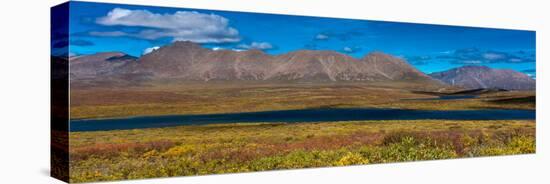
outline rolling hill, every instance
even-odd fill
[[[492,69],[485,66],[475,66],[471,65],[456,68],[445,71],[430,74],[430,76],[443,82],[450,85],[457,86],[468,89],[491,88],[495,88],[509,90],[534,90],[536,84],[535,80],[524,74],[516,71],[510,70]]]
[[[419,71],[405,61],[393,56],[379,52],[373,52],[359,59],[340,53],[332,51],[300,50],[278,55],[271,55],[259,50],[236,51],[230,50],[212,50],[191,42],[178,41],[158,49],[139,58],[135,58],[120,52],[102,53],[77,57],[71,60],[71,75],[74,82],[81,79],[101,81],[116,80],[135,80],[131,77],[138,77],[139,81],[146,80],[167,80],[207,82],[212,81],[265,81],[324,82],[347,81],[398,81],[421,82],[436,84],[441,84],[429,76]]]

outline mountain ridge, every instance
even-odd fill
[[[509,90],[534,90],[536,87],[536,81],[523,73],[512,70],[504,69],[493,69],[486,66],[468,65],[455,68],[444,71],[431,73],[430,76],[443,82],[450,85],[462,87],[466,89],[491,88],[495,88]]]
[[[298,50],[286,53],[274,55],[255,49],[242,51],[226,50],[213,50],[192,42],[184,41],[177,41],[159,48],[138,58],[119,52],[109,52],[71,58],[71,81],[77,81],[85,78],[89,84],[95,81],[116,81],[120,82],[131,81],[152,81],[156,80],[205,82],[216,81],[254,81],[275,82],[279,81],[294,82],[335,82],[340,81],[363,82],[384,82],[401,81],[443,87],[447,85],[469,88],[473,86],[464,86],[454,82],[443,79],[435,73],[428,75],[420,71],[403,59],[378,51],[369,53],[360,58],[355,58],[340,52],[325,50]],[[513,72],[502,72],[496,76],[505,81],[506,75],[517,78],[522,76]],[[505,89],[516,89],[531,88],[523,85],[516,87],[511,87],[504,85]],[[484,85],[473,87],[484,88],[489,88],[494,86],[479,82]],[[488,75],[484,81],[490,80],[494,76]],[[476,69],[469,67],[464,67],[458,70]],[[478,70],[492,70],[486,67]]]
[[[91,77],[95,74],[97,78],[116,77],[116,75],[141,74],[149,76],[153,79],[169,79],[189,81],[210,81],[214,80],[227,81],[243,80],[274,81],[379,81],[406,80],[413,80],[437,82],[418,70],[401,59],[379,52],[369,54],[359,59],[339,52],[320,50],[299,50],[277,55],[268,54],[260,50],[235,51],[231,50],[212,50],[191,42],[178,41],[155,50],[138,58],[132,58],[122,53],[100,53],[93,55],[76,57],[74,61],[75,65],[71,66],[76,76],[80,75]],[[113,58],[119,63],[110,65],[103,61]],[[91,72],[94,70],[102,72]]]
[[[362,58],[358,59],[345,54],[333,51],[317,50],[299,50],[277,55],[268,54],[260,50],[235,51],[227,50],[211,50],[191,42],[174,42],[173,44],[160,48],[138,59],[136,63],[142,63],[138,70],[151,73],[161,78],[180,78],[186,80],[208,81],[213,80],[279,80],[302,81],[373,81],[398,80],[405,75],[408,80],[431,80],[431,78],[410,65],[403,60],[383,53],[372,53]],[[145,63],[155,63],[163,61],[163,64],[155,66]],[[382,66],[379,68],[370,66],[373,64]]]

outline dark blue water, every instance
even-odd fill
[[[406,99],[402,99],[405,100],[452,100],[469,99],[475,98],[478,96],[472,95],[441,95],[443,96],[439,96],[436,98],[420,98]]]
[[[218,114],[198,115],[182,115],[152,116],[105,119],[71,120],[70,125],[70,131],[90,131],[153,128],[186,125],[196,125],[226,123],[280,122],[292,123],[303,122],[319,122],[342,121],[367,120],[409,120],[430,119],[453,120],[506,120],[535,119],[535,110],[470,110],[448,111],[420,110],[390,109],[356,108],[342,109],[336,108],[316,109],[273,111],[243,113]]]
[[[448,95],[444,96],[439,96],[439,99],[444,100],[451,100],[464,99],[468,99],[475,98],[478,96],[472,95]]]

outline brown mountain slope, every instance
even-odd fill
[[[433,77],[450,85],[463,87],[467,89],[490,88],[496,88],[510,90],[534,90],[536,84],[535,80],[522,73],[511,70],[492,69],[485,66],[464,66],[445,71],[429,74]]]
[[[79,79],[91,79],[113,75],[117,73],[116,70],[125,65],[136,60],[137,58],[128,55],[120,52],[105,52],[91,55],[79,56],[70,58],[70,72],[72,80]]]
[[[258,50],[252,50],[239,52],[227,50],[212,51],[190,42],[176,42],[144,56],[125,71],[129,72],[150,73],[156,78],[206,81],[217,80],[256,80],[311,81],[375,81],[398,80],[430,80],[430,78],[412,67],[402,60],[392,56],[380,53],[369,54],[364,59],[358,59],[333,51],[324,51],[302,50],[279,55],[270,55]]]
[[[419,71],[415,68],[406,62],[398,58],[394,57],[390,55],[379,52],[374,52],[365,56],[362,60],[366,62],[368,66],[372,67],[375,72],[385,77],[390,80],[431,80],[429,76]]]
[[[80,77],[95,76],[97,80],[106,79],[125,79],[132,80],[131,77],[146,78],[150,80],[201,81],[274,81],[319,82],[348,81],[420,81],[432,84],[441,84],[440,82],[432,79],[402,60],[393,56],[377,52],[369,54],[360,60],[347,55],[332,51],[301,50],[279,55],[270,55],[258,50],[239,51],[225,50],[211,50],[191,42],[183,42],[179,41],[160,48],[135,60],[125,60],[118,62],[106,61],[110,58],[125,56],[121,53],[113,53],[109,54],[103,53],[78,58],[72,61],[76,65],[70,65],[75,72],[71,73]]]

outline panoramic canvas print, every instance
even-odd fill
[[[52,176],[68,182],[85,182],[245,172],[387,163],[535,153],[536,61],[535,31],[452,26],[269,14],[83,2],[72,1],[52,8],[51,53],[52,79]]]

